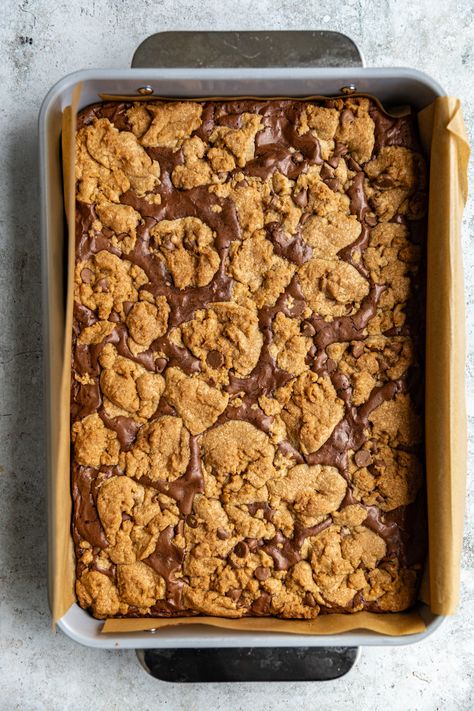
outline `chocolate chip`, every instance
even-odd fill
[[[268,615],[270,611],[271,602],[272,596],[267,592],[263,592],[258,599],[253,602],[251,606],[251,611],[256,615]]]
[[[326,365],[328,373],[332,373],[336,371],[337,369],[337,362],[330,358],[327,359]]]
[[[332,378],[332,382],[336,390],[336,391],[347,390],[350,388],[350,381],[348,377],[343,373],[339,371],[334,374]]]
[[[175,535],[180,535],[180,536],[184,535],[184,520],[182,519],[180,520],[179,520],[177,525],[175,529]],[[197,526],[197,521],[196,524]]]
[[[106,278],[102,278],[97,281],[96,286],[99,289],[103,292],[108,292],[108,279]]]
[[[266,580],[270,577],[270,573],[269,569],[262,566],[258,566],[255,570],[254,574],[258,581],[264,581]]]
[[[390,188],[395,187],[395,184],[393,180],[387,176],[383,176],[379,177],[376,183],[377,187],[384,188]]]
[[[355,172],[360,172],[361,169],[359,164],[351,157],[353,156],[350,156],[346,159],[349,169]]]
[[[230,533],[225,529],[221,527],[219,527],[216,532],[217,533],[217,537],[221,540],[225,540],[229,538],[230,537]]]
[[[241,558],[244,558],[248,553],[248,547],[246,543],[242,541],[235,546],[234,551],[235,555]]]
[[[352,349],[352,354],[355,358],[359,358],[362,354],[364,351],[364,344],[361,342],[357,342],[352,345],[351,351]]]
[[[337,192],[340,190],[341,184],[339,180],[335,178],[331,178],[333,179],[328,179],[324,181],[325,183],[329,188],[335,192]]]
[[[372,459],[370,453],[365,450],[359,450],[355,455],[354,459],[357,466],[360,467],[364,467],[368,466],[372,463]]]
[[[156,372],[161,373],[165,368],[167,364],[167,360],[164,358],[158,358],[155,362],[155,366]]]
[[[210,350],[207,355],[206,360],[207,364],[212,368],[217,369],[223,365],[224,359],[222,355],[219,351],[215,350]]]
[[[307,205],[308,201],[308,197],[307,192],[306,190],[302,189],[293,197],[294,202],[300,207],[303,208]]]
[[[251,552],[255,552],[258,548],[262,546],[264,542],[263,539],[248,539],[247,542],[248,547]]]
[[[329,165],[325,163],[321,168],[320,173],[320,177],[321,177],[323,181],[330,179],[334,177],[334,171]]]
[[[196,517],[192,514],[191,514],[186,517],[186,522],[190,528],[196,529],[198,525],[198,521]]]
[[[282,229],[278,228],[272,230],[272,239],[275,245],[285,249],[292,240],[291,236],[283,231]]]
[[[81,272],[81,276],[82,282],[87,284],[91,283],[93,277],[93,273],[90,269],[86,268],[83,268]]]
[[[348,148],[344,144],[336,142],[335,150],[332,156],[327,161],[329,165],[335,169],[338,167],[341,157],[345,156],[348,152]]]
[[[355,117],[351,110],[347,109],[345,109],[341,112],[340,119],[342,124],[349,122],[353,122],[355,118]]]
[[[316,607],[317,604],[314,597],[310,592],[306,592],[306,593],[304,597],[304,604],[310,607]]]
[[[307,321],[303,321],[301,325],[301,331],[303,335],[308,337],[312,337],[315,335],[316,331],[314,327],[311,323]]]
[[[241,596],[242,593],[242,589],[238,588],[233,588],[228,591],[227,596],[231,598],[234,602],[238,601]]]

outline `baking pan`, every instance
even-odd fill
[[[148,38],[135,53],[133,69],[102,69],[82,70],[64,77],[50,90],[43,102],[39,117],[43,302],[44,316],[45,385],[47,432],[47,461],[49,486],[50,546],[53,533],[54,501],[52,487],[54,463],[58,440],[58,406],[60,373],[57,367],[58,353],[62,352],[64,333],[65,292],[63,280],[66,242],[60,156],[61,111],[70,104],[75,87],[80,83],[82,88],[79,109],[99,100],[101,95],[159,95],[171,97],[234,96],[288,96],[333,95],[354,91],[374,94],[383,102],[393,105],[410,103],[419,111],[445,93],[437,82],[417,70],[404,68],[364,68],[361,56],[351,39],[337,33],[315,32],[270,33],[165,33]],[[74,604],[58,622],[60,629],[77,642],[99,648],[138,648],[295,647],[354,647],[362,645],[401,645],[420,641],[438,628],[444,618],[432,613],[426,604],[419,603],[426,629],[423,633],[394,637],[367,631],[355,631],[334,635],[309,636],[228,630],[202,626],[181,625],[164,629],[116,634],[101,634],[102,623]],[[48,580],[52,579],[54,561],[50,556]],[[281,56],[285,57],[285,67],[278,66]],[[177,46],[180,51],[179,67],[176,52]]]

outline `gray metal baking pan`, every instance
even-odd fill
[[[347,89],[375,95],[387,105],[411,104],[419,111],[445,92],[437,82],[423,72],[407,68],[367,68],[354,42],[341,33],[316,31],[312,32],[272,32],[160,33],[146,39],[135,52],[132,69],[97,69],[77,71],[65,77],[52,87],[43,101],[39,116],[42,260],[47,438],[47,463],[49,479],[49,515],[52,516],[51,495],[55,439],[53,435],[58,430],[58,411],[54,385],[59,375],[51,366],[51,353],[62,347],[64,333],[61,327],[53,326],[53,314],[64,312],[64,254],[52,244],[65,243],[63,210],[57,196],[62,193],[60,150],[61,111],[70,104],[74,87],[82,83],[80,108],[99,100],[101,94],[165,96],[172,97],[239,96],[287,96],[336,95]],[[394,637],[361,630],[341,634],[312,636],[242,632],[202,626],[183,625],[154,631],[117,634],[101,634],[102,623],[74,604],[57,624],[64,633],[81,644],[99,648],[170,649],[232,647],[357,647],[367,645],[404,645],[420,641],[435,631],[445,618],[433,614],[426,605],[420,604],[420,612],[427,627],[423,633]]]

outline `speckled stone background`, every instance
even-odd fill
[[[467,517],[462,576],[462,600],[458,615],[446,622],[435,636],[413,647],[364,649],[357,667],[343,680],[321,684],[236,684],[179,686],[155,681],[141,670],[133,652],[107,652],[80,647],[61,634],[52,634],[46,592],[46,526],[40,289],[40,251],[37,167],[37,113],[48,88],[66,73],[85,67],[126,67],[137,44],[149,34],[165,29],[332,29],[347,32],[361,46],[368,66],[414,66],[434,76],[448,91],[463,100],[466,121],[472,137],[474,132],[474,1],[447,0],[334,0],[330,3],[283,0],[71,0],[4,0],[0,12],[0,167],[1,172],[0,227],[0,710],[146,709],[227,710],[336,709],[452,711],[474,709],[474,534],[472,518]],[[468,205],[463,238],[465,261],[468,329],[470,333],[467,378],[470,418],[470,468],[474,452],[474,212]],[[472,481],[467,506],[472,506],[474,487]]]

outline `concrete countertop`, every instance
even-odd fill
[[[368,66],[410,66],[423,70],[437,79],[449,94],[461,97],[471,141],[474,128],[474,3],[451,0],[383,0],[334,0],[330,3],[295,3],[291,0],[188,0],[145,0],[140,3],[133,0],[5,0],[0,19],[0,103],[2,191],[0,209],[0,710],[146,709],[231,710],[327,709],[376,711],[395,708],[403,711],[466,710],[474,708],[474,542],[472,516],[467,519],[462,578],[462,600],[458,615],[447,621],[433,637],[413,647],[365,648],[356,667],[342,680],[320,684],[219,684],[182,686],[155,681],[141,670],[133,652],[107,652],[80,647],[60,633],[52,634],[46,594],[46,523],[41,336],[39,216],[37,170],[37,117],[40,104],[49,87],[66,73],[85,67],[125,67],[139,41],[155,31],[177,29],[331,29],[346,32],[360,45]],[[474,234],[473,207],[467,206],[463,236],[469,340],[467,370],[470,422],[470,466],[473,461],[474,437]],[[471,480],[468,509],[474,493]]]

